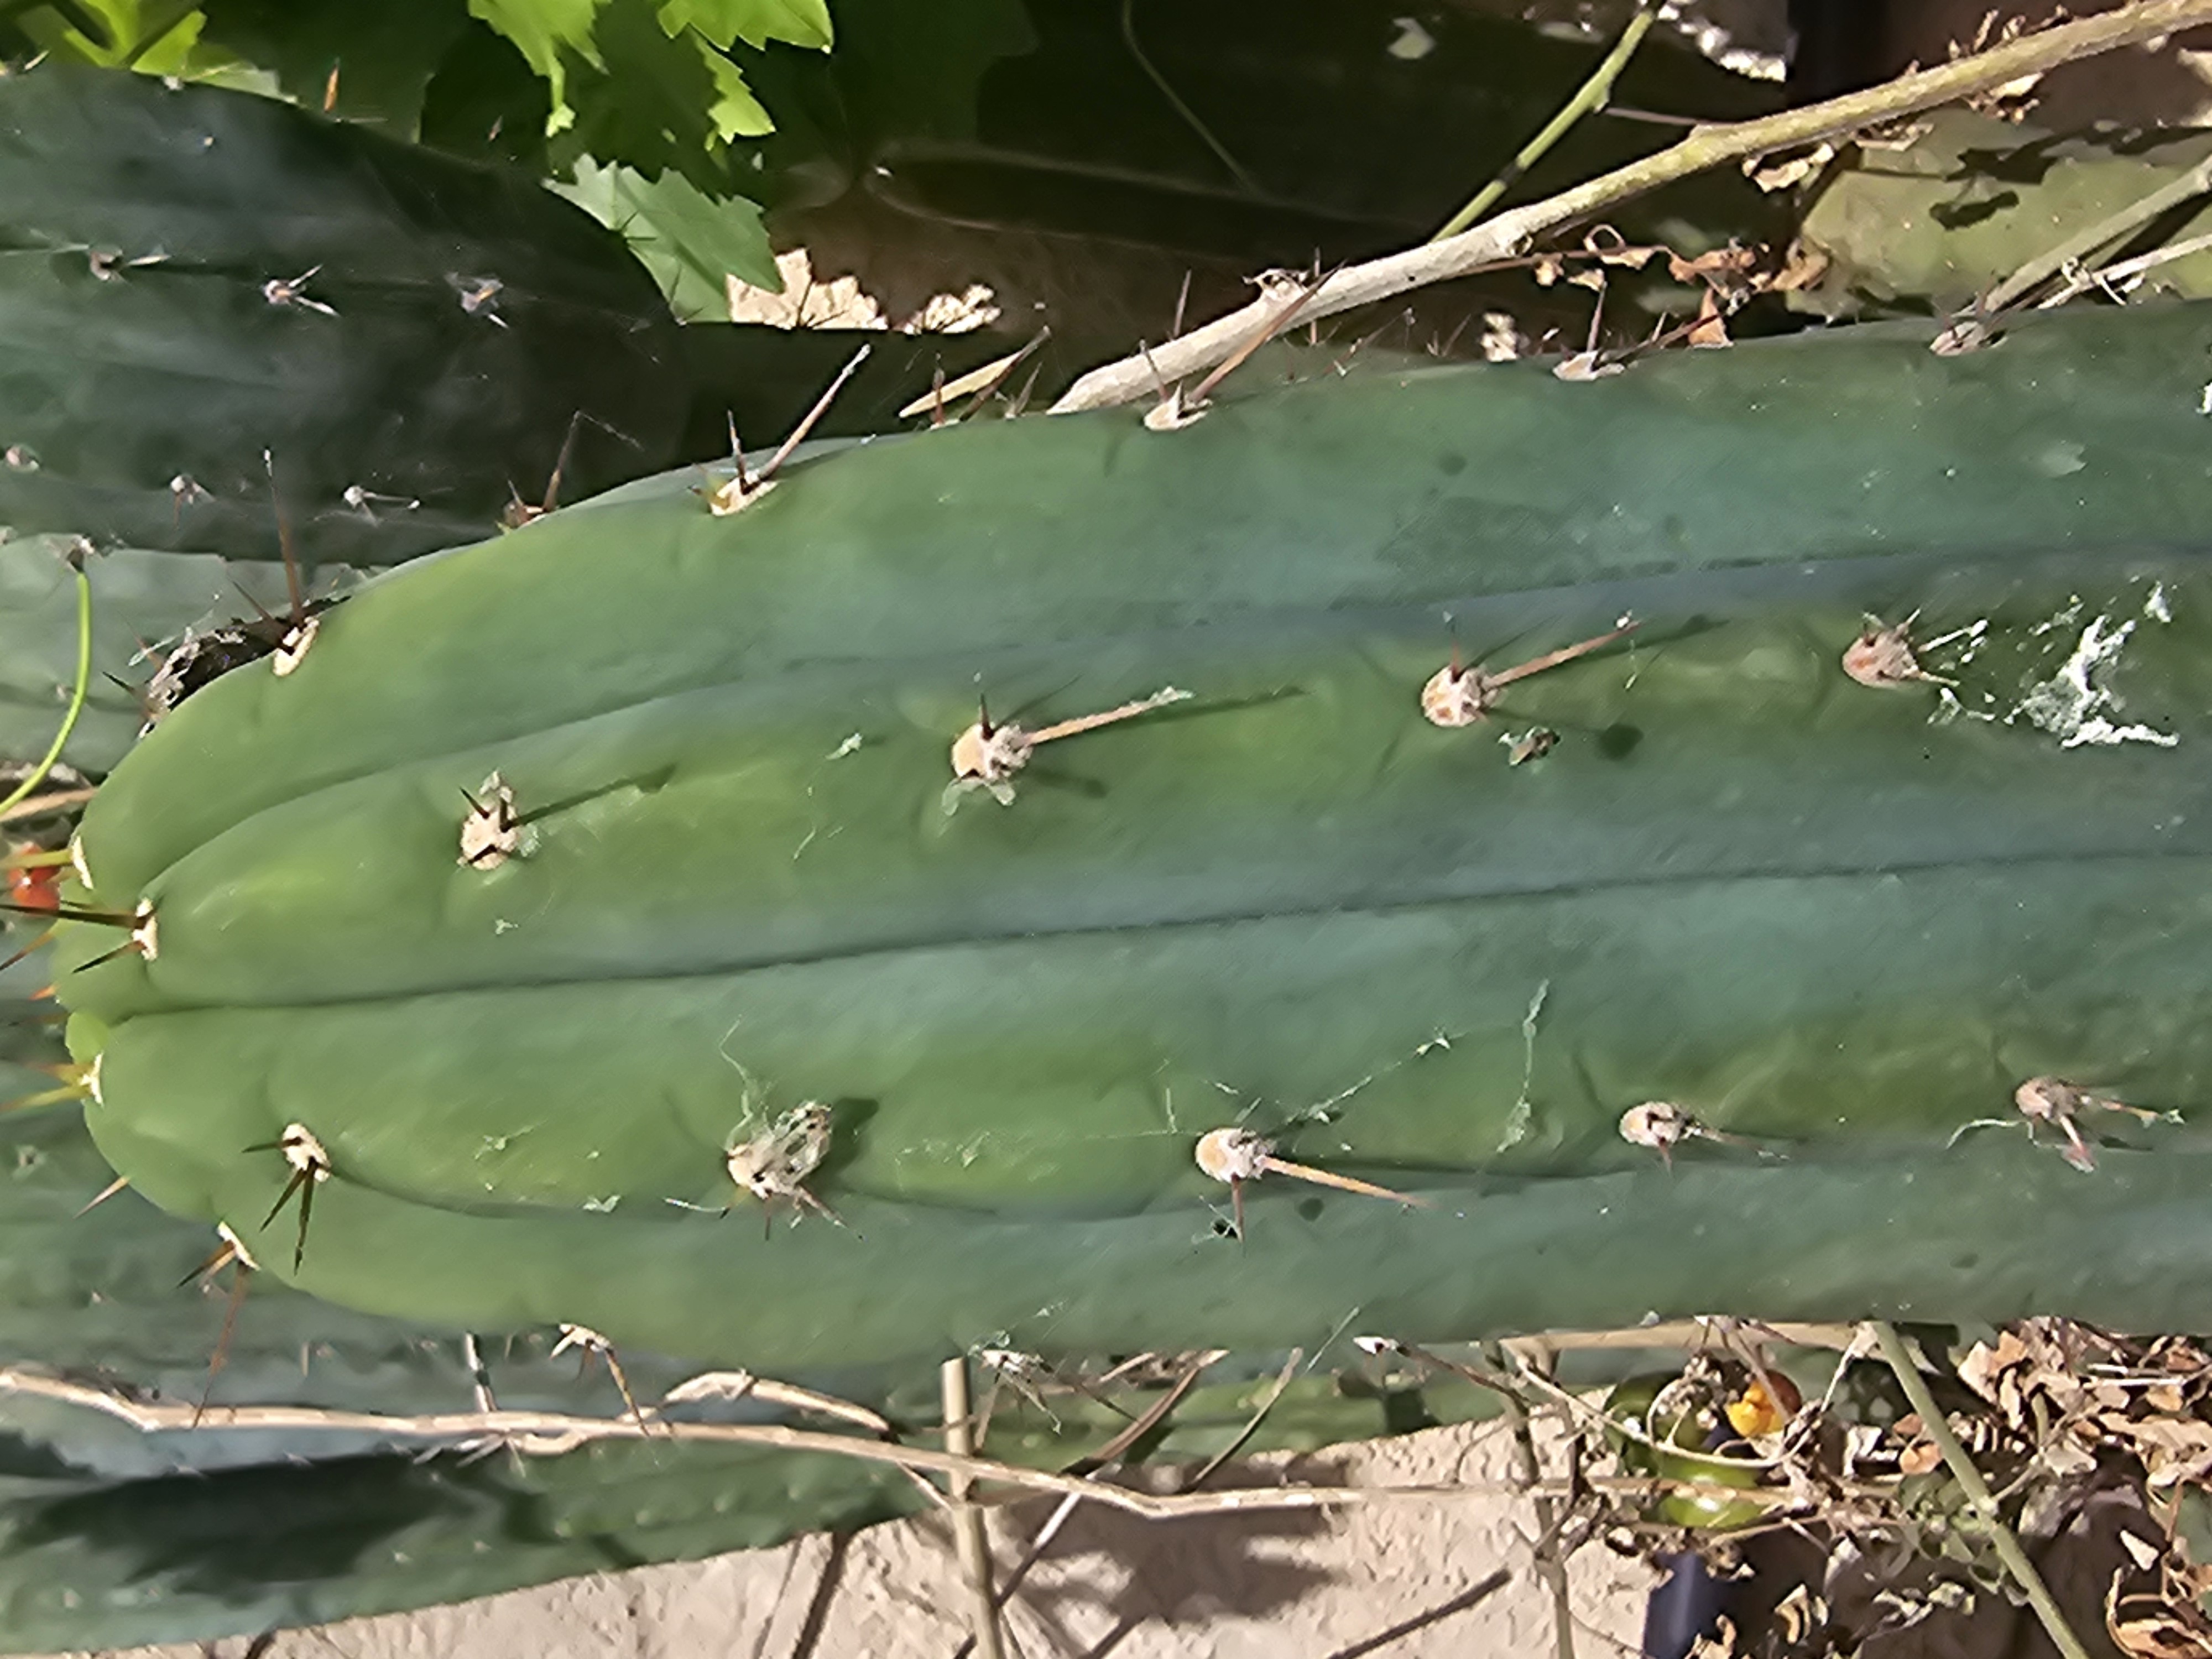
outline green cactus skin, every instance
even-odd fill
[[[466,1598],[623,1562],[675,1559],[772,1543],[802,1529],[861,1524],[912,1507],[913,1488],[883,1467],[739,1447],[602,1444],[556,1459],[417,1462],[416,1448],[360,1434],[222,1431],[143,1435],[103,1413],[0,1391],[0,1423],[14,1447],[0,1503],[0,1652],[38,1652],[194,1640]],[[227,1297],[179,1291],[178,1279],[207,1254],[210,1234],[125,1194],[80,1217],[109,1173],[72,1109],[12,1116],[0,1136],[0,1359],[176,1401],[199,1396]],[[470,1378],[450,1335],[329,1307],[262,1277],[240,1307],[217,1399],[400,1413],[469,1410]],[[515,1345],[485,1343],[503,1404],[615,1415],[622,1407],[600,1369],[585,1380],[538,1334]],[[639,1387],[663,1386],[684,1372],[643,1354],[628,1356]],[[1218,1405],[1193,1425],[1218,1422]]]
[[[492,533],[518,496],[539,503],[575,421],[562,500],[724,450],[726,419],[757,448],[790,430],[854,349],[849,335],[724,325],[681,327],[623,240],[523,173],[477,165],[250,94],[50,62],[0,81],[0,522],[22,532],[83,533],[106,544],[276,560],[281,548],[262,455],[272,450],[290,522],[307,560],[377,567]],[[933,362],[955,374],[1012,346],[996,336],[945,343],[885,337],[823,430],[875,431],[930,380]]]
[[[0,1427],[12,1440],[8,1480],[0,1488],[0,1652],[41,1652],[194,1641],[465,1599],[580,1572],[768,1546],[808,1529],[854,1527],[917,1508],[921,1495],[891,1468],[831,1456],[693,1442],[600,1443],[556,1458],[417,1459],[416,1445],[362,1434],[216,1428],[144,1435],[104,1413],[0,1390]],[[208,1230],[163,1214],[127,1194],[79,1216],[109,1172],[72,1109],[10,1116],[0,1133],[0,1358],[176,1401],[198,1398],[227,1297],[179,1292],[177,1279],[207,1254]],[[450,1334],[330,1307],[262,1277],[241,1304],[216,1400],[402,1413],[468,1410],[471,1381]],[[1448,1376],[1396,1394],[1323,1374],[1293,1380],[1249,1442],[1252,1448],[1304,1449],[1488,1413],[1489,1397]],[[550,1358],[548,1332],[482,1342],[501,1404],[615,1416],[623,1407],[603,1369]],[[1056,1395],[1050,1418],[1013,1392],[1000,1392],[992,1418],[989,1453],[1027,1466],[1059,1467],[1109,1439],[1126,1421],[1081,1395]],[[1210,1457],[1245,1429],[1265,1389],[1259,1364],[1223,1363],[1176,1406],[1146,1455],[1166,1462]],[[927,1427],[939,1411],[933,1367],[921,1376],[823,1379],[910,1426]],[[649,1400],[695,1368],[635,1351],[622,1356],[633,1385]]]
[[[576,410],[590,416],[567,476],[571,494],[672,463],[686,386],[674,325],[653,283],[617,238],[525,178],[457,161],[251,94],[49,63],[0,82],[0,194],[12,253],[0,270],[0,334],[9,368],[0,389],[0,522],[145,546],[273,559],[279,549],[261,453],[273,448],[292,520],[309,557],[377,565],[488,532],[514,487],[537,496]]]
[[[89,1127],[116,1168],[163,1207],[258,1230],[288,1173],[265,1143],[297,1121],[331,1152],[298,1283],[340,1303],[477,1328],[573,1319],[627,1341],[773,1370],[917,1361],[1001,1334],[1037,1352],[1308,1346],[1367,1329],[1426,1340],[1722,1308],[1770,1316],[2000,1317],[2034,1310],[2185,1328],[2206,1316],[2207,1157],[2193,1128],[2124,1125],[2087,1178],[2017,1133],[1960,1130],[2046,1073],[2155,1109],[2201,1109],[2208,1074],[2207,720],[2203,396],[2212,313],[2056,315],[1963,358],[1930,355],[1925,331],[1868,331],[1654,359],[1595,384],[1562,383],[1539,364],[1443,370],[1250,398],[1168,434],[1123,414],[951,429],[831,456],[725,519],[678,484],[573,513],[368,586],[288,681],[248,670],[199,696],[124,763],[83,823],[93,902],[155,907],[160,953],[61,975],[77,1052],[102,1060]],[[843,1220],[775,1228],[671,1207],[724,1204],[723,1149],[805,1099],[830,1103],[835,1131],[815,1188]],[[1040,751],[1010,807],[943,795],[980,674],[1000,717],[1048,722],[1177,685],[1194,700]],[[1420,1193],[1425,1209],[1267,1180],[1250,1191],[1243,1246],[1217,1236],[1224,1195],[1192,1163],[1198,1134],[1237,1121],[1283,1133],[1283,1154]],[[1417,712],[1449,634],[1496,667],[1602,630],[1632,608],[1633,640],[1509,688],[1488,726],[1438,731]],[[1866,613],[1912,613],[1948,688],[1869,689],[1838,667]],[[463,798],[495,768],[514,787],[536,847],[488,872],[456,863]],[[1623,1109],[1656,1098],[1787,1156],[1693,1142],[1667,1167],[1615,1132]],[[1536,723],[1565,734],[1544,761],[1510,767],[1498,737]],[[120,941],[91,927],[64,941],[64,970]]]

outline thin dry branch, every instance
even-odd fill
[[[89,802],[98,792],[94,786],[64,789],[29,798],[0,811],[0,823],[14,822],[59,811]]]
[[[2000,311],[2081,260],[2131,235],[2166,213],[2212,190],[2212,160],[2208,160],[2157,189],[2073,234],[2016,270],[1984,299],[1984,310]]]
[[[1164,1419],[1195,1384],[1201,1373],[1228,1356],[1226,1350],[1208,1350],[1194,1356],[1174,1382],[1139,1416],[1126,1425],[1106,1443],[1067,1465],[1062,1473],[1071,1475],[1087,1475],[1116,1462]]]
[[[1627,1419],[1611,1417],[1602,1407],[1553,1381],[1527,1353],[1510,1342],[1499,1346],[1521,1370],[1518,1378],[1509,1379],[1411,1344],[1391,1340],[1370,1338],[1363,1340],[1456,1374],[1517,1403],[1519,1389],[1525,1388],[1547,1397],[1590,1428],[1635,1442],[1661,1453],[1675,1453],[1680,1449],[1654,1438]],[[1781,1466],[1780,1458],[1740,1458],[1716,1452],[1698,1454],[1700,1460],[1713,1465],[1764,1472]]]
[[[1548,1496],[1534,1496],[1530,1502],[1538,1532],[1531,1548],[1535,1573],[1551,1597],[1555,1659],[1577,1659],[1572,1634],[1572,1607],[1565,1559],[1559,1547],[1559,1513]],[[1509,1390],[1499,1393],[1511,1433],[1517,1473],[1532,1490],[1542,1481],[1543,1473],[1534,1441],[1532,1416],[1516,1393]],[[1490,1356],[1493,1368],[1506,1359],[1503,1348],[1493,1348]]]
[[[2038,302],[2039,310],[2061,306],[2092,287],[2102,287],[2111,293],[2115,284],[2130,280],[2159,266],[2190,258],[2212,248],[2212,233],[2165,245],[2144,254],[2094,269],[2075,268],[2064,285]]]
[[[1328,279],[1300,309],[1300,320],[1314,320],[1463,275],[1524,252],[1536,238],[1662,185],[1723,165],[1818,142],[1949,102],[2073,62],[2212,21],[2212,0],[2137,0],[2118,9],[2069,22],[1854,94],[1750,121],[1701,126],[1669,148],[1540,202],[1509,210],[1453,237],[1344,269]],[[1142,356],[1123,359],[1085,374],[1052,408],[1062,414],[1121,404],[1152,392],[1157,378],[1173,382],[1218,362],[1264,326],[1275,301],[1267,296]]]
[[[1330,1509],[1389,1500],[1455,1500],[1472,1494],[1518,1492],[1518,1486],[1474,1484],[1392,1486],[1266,1486],[1213,1492],[1156,1494],[977,1457],[830,1432],[762,1424],[700,1424],[643,1416],[606,1419],[559,1413],[512,1410],[403,1416],[312,1407],[210,1406],[198,1420],[201,1430],[316,1431],[441,1442],[505,1442],[530,1455],[556,1455],[594,1441],[643,1438],[762,1446],[783,1450],[824,1453],[916,1471],[969,1477],[1020,1490],[1084,1498],[1150,1519],[1280,1510]],[[0,1392],[30,1395],[102,1412],[145,1432],[191,1431],[195,1414],[190,1407],[137,1401],[78,1382],[0,1367]]]
[[[964,1472],[948,1476],[947,1491],[961,1574],[970,1597],[971,1630],[977,1653],[984,1659],[1003,1659],[1005,1648],[999,1620],[999,1604],[992,1588],[992,1567],[983,1512],[970,1501],[972,1480]],[[959,1456],[972,1456],[975,1449],[965,1354],[945,1361],[940,1374],[945,1450]]]

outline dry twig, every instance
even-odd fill
[[[1987,295],[1982,308],[1985,313],[2002,310],[2080,261],[2133,234],[2175,207],[2212,191],[2212,160],[2208,160],[2165,185],[2068,237],[2021,266]]]
[[[2069,22],[1854,94],[1746,122],[1698,127],[1668,149],[1541,201],[1502,213],[1455,236],[1340,270],[1319,287],[1300,308],[1300,319],[1315,320],[1457,276],[1525,251],[1537,237],[1667,183],[1711,168],[1810,143],[1936,106],[2079,59],[2147,41],[2212,19],[2212,0],[2136,0],[2136,3]],[[1144,355],[1103,366],[1084,374],[1053,407],[1054,414],[1115,406],[1146,395],[1160,378],[1173,382],[1221,361],[1265,325],[1275,302],[1263,298]]]
[[[830,1454],[925,1473],[962,1475],[1017,1490],[1088,1498],[1149,1519],[1281,1510],[1331,1509],[1389,1500],[1452,1501],[1474,1493],[1519,1492],[1519,1487],[1463,1484],[1356,1487],[1260,1486],[1216,1492],[1155,1494],[981,1457],[778,1425],[672,1422],[648,1408],[643,1420],[520,1410],[403,1416],[313,1407],[210,1406],[198,1419],[201,1429],[242,1431],[326,1432],[456,1443],[504,1440],[530,1455],[557,1455],[599,1440],[663,1438]],[[0,1368],[0,1394],[25,1394],[101,1412],[145,1432],[186,1431],[194,1425],[191,1407],[132,1400],[97,1388],[13,1368]]]
[[[998,1614],[999,1603],[992,1590],[992,1569],[983,1513],[970,1502],[972,1480],[964,1471],[948,1474],[947,1491],[959,1565],[971,1601],[970,1615],[976,1652],[984,1659],[1004,1659],[1004,1649]],[[973,1424],[965,1355],[943,1362],[940,1376],[945,1449],[965,1458],[974,1454]]]

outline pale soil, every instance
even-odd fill
[[[1008,1654],[1038,1659],[1462,1659],[1553,1652],[1551,1596],[1530,1569],[1531,1506],[1502,1492],[1514,1478],[1509,1431],[1496,1423],[1438,1429],[1302,1458],[1271,1455],[1243,1466],[1239,1486],[1291,1479],[1322,1485],[1466,1484],[1476,1490],[1444,1499],[1389,1499],[1334,1512],[1290,1511],[1156,1522],[1086,1505],[1070,1521],[1015,1597],[1007,1614]],[[781,1549],[573,1580],[465,1604],[279,1634],[253,1659],[412,1659],[465,1655],[475,1659],[951,1659],[969,1629],[948,1528],[936,1516],[870,1528],[839,1544],[816,1535]],[[1636,1651],[1650,1571],[1594,1546],[1571,1563],[1577,1651],[1586,1659],[1616,1659]],[[1002,1573],[1051,1514],[1053,1499],[994,1514],[993,1554]],[[244,1659],[249,1644],[237,1640],[212,1646],[131,1650],[128,1659]]]

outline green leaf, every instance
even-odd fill
[[[763,130],[769,120],[732,64],[695,31],[671,39],[656,15],[653,0],[603,0],[592,32],[599,63],[565,58],[568,118],[553,157],[556,173],[568,172],[580,157],[626,164],[650,176],[676,168],[712,196],[731,191],[727,145],[732,132]]]
[[[726,317],[726,275],[780,293],[781,283],[757,206],[739,197],[716,201],[672,169],[653,180],[626,165],[604,165],[587,157],[577,162],[575,183],[553,187],[623,235],[667,295],[672,309],[685,322]]]
[[[596,68],[604,66],[596,40],[596,21],[603,0],[469,0],[469,12],[511,40],[539,76],[546,81],[550,94],[547,132],[561,131],[573,124],[575,113],[567,98],[567,69],[563,52],[573,52]]]
[[[686,37],[696,46],[714,84],[716,94],[706,112],[717,137],[726,143],[733,137],[759,137],[774,131],[774,122],[751,91],[738,65],[702,36],[694,32]]]
[[[65,9],[38,7],[13,20],[46,52],[111,67],[131,67],[150,73],[171,73],[182,69],[199,36],[202,20],[191,0],[78,0]],[[78,24],[80,21],[91,22],[100,33],[89,35]]]
[[[659,11],[662,27],[673,37],[691,27],[724,50],[738,39],[758,51],[773,40],[827,52],[833,43],[833,30],[825,0],[665,0]]]
[[[513,40],[538,72],[557,84],[561,73],[561,53],[565,48],[596,65],[602,62],[593,40],[594,21],[604,0],[469,0],[468,11]]]

